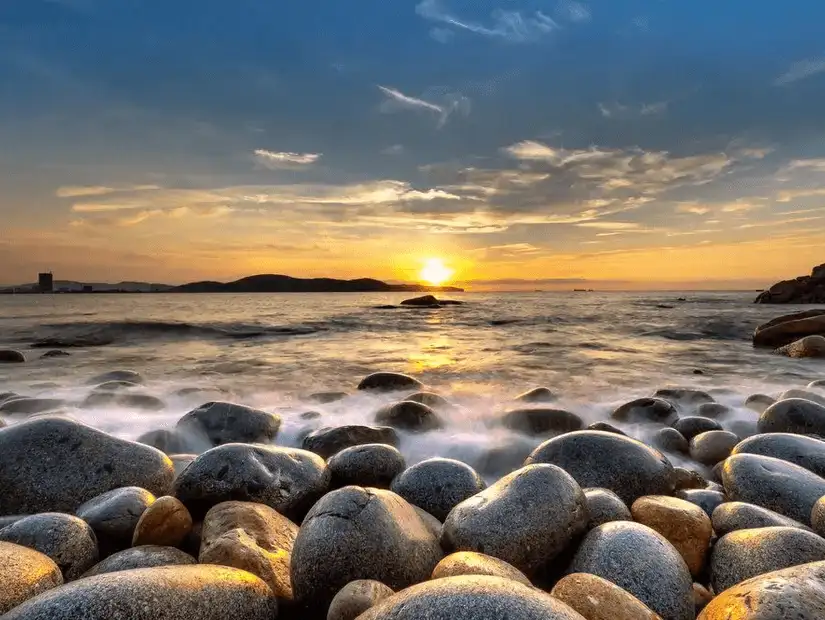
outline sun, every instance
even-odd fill
[[[425,263],[419,274],[420,279],[432,285],[440,285],[449,280],[455,271],[445,265],[441,259],[437,258],[429,258]]]

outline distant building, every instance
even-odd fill
[[[38,277],[38,288],[40,292],[45,293],[52,293],[54,290],[54,281],[52,271],[47,273],[40,273]]]

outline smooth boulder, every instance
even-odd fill
[[[132,541],[132,546],[149,545],[175,547],[181,546],[193,528],[193,520],[186,506],[176,498],[171,496],[158,497],[141,515],[134,529]]]
[[[505,414],[502,419],[502,423],[506,428],[530,435],[558,434],[580,430],[585,426],[583,420],[576,414],[561,409],[541,408],[535,407],[512,410]]]
[[[334,489],[350,485],[381,488],[389,488],[394,478],[406,469],[406,463],[404,458],[397,448],[384,444],[365,444],[344,449],[328,459],[327,463],[331,476],[331,482],[330,487]]]
[[[753,346],[758,347],[770,347],[775,348],[784,346],[807,336],[825,334],[825,310],[812,310],[778,317],[756,328],[753,337]]]
[[[8,415],[30,415],[56,411],[66,404],[62,399],[47,398],[19,397],[12,397],[0,403],[0,413]]]
[[[99,562],[83,574],[83,578],[109,573],[142,568],[148,568],[164,566],[180,566],[196,564],[196,558],[177,548],[165,546],[146,545],[144,546],[137,546],[120,551]]]
[[[764,412],[770,406],[777,402],[777,399],[764,394],[755,394],[748,396],[744,403],[747,408],[760,414]]]
[[[797,398],[811,401],[821,405],[825,405],[825,395],[820,394],[820,393],[805,389],[792,388],[784,392],[779,396],[778,400],[786,400],[792,398]]]
[[[132,384],[141,385],[145,383],[145,379],[138,372],[127,370],[115,370],[97,375],[87,381],[87,385],[98,385],[110,382],[127,382]]]
[[[649,440],[650,446],[667,453],[689,454],[689,441],[677,430],[670,427],[664,427],[655,431]]]
[[[551,596],[565,603],[588,620],[662,620],[661,617],[630,593],[611,582],[593,574],[577,573],[563,577],[552,589]]]
[[[527,403],[547,403],[554,402],[558,398],[549,388],[543,387],[536,387],[516,396],[514,400]]]
[[[814,531],[819,535],[825,537],[825,495],[815,503],[811,513],[811,525]]]
[[[694,437],[704,432],[716,430],[723,430],[722,425],[717,421],[708,417],[696,416],[688,416],[679,419],[674,425],[675,430],[679,431],[689,442]]]
[[[176,428],[196,438],[205,438],[212,447],[229,443],[270,443],[276,438],[281,424],[281,419],[278,415],[238,404],[223,402],[208,402],[184,415],[177,423]]]
[[[777,433],[812,434],[825,436],[825,406],[806,399],[790,398],[778,401],[766,409],[761,415],[758,421],[758,428],[760,433]]]
[[[406,390],[419,390],[424,387],[422,383],[416,379],[405,374],[389,372],[377,372],[369,375],[360,381],[357,387],[358,390],[385,392],[401,391]]]
[[[19,351],[16,350],[0,349],[0,364],[7,363],[25,363],[26,359],[24,355]]]
[[[419,402],[405,400],[383,406],[375,414],[375,423],[412,432],[423,432],[440,429],[444,423],[433,409]]]
[[[466,464],[452,459],[432,458],[420,462],[406,469],[395,478],[391,486],[392,491],[435,517],[440,521],[444,521],[451,510],[460,503],[485,489],[486,485],[484,481],[473,468]]]
[[[740,501],[732,501],[721,504],[714,509],[712,516],[713,531],[720,537],[734,531],[778,526],[793,527],[806,530],[810,528],[794,520],[762,507]]]
[[[678,498],[687,501],[699,507],[710,517],[716,508],[727,501],[726,495],[721,491],[705,488],[707,489],[686,489],[678,491],[674,494]]]
[[[179,454],[183,454],[193,452],[199,453],[208,449],[213,446],[202,436],[194,436],[190,434],[186,434],[179,429],[175,428],[171,429],[161,429],[149,431],[139,436],[136,440],[139,443],[153,447],[163,452],[168,455]]]
[[[705,391],[693,388],[664,388],[656,391],[654,397],[666,400],[678,406],[684,407],[688,409],[703,404],[715,402],[713,397]]]
[[[631,511],[618,495],[608,489],[598,488],[588,488],[584,490],[590,518],[588,524],[588,530],[613,521],[633,521]]]
[[[325,427],[317,430],[304,437],[302,444],[303,449],[316,453],[326,459],[344,449],[358,445],[380,443],[398,447],[400,439],[396,430],[387,426],[345,425],[337,427]]]
[[[825,477],[825,441],[811,437],[790,433],[764,433],[746,439],[737,444],[731,454],[756,454],[775,458],[796,464],[820,476]]]
[[[739,442],[739,438],[734,433],[723,430],[711,430],[696,435],[690,442],[690,455],[692,459],[704,465],[711,467],[724,460],[729,456],[734,448]]]
[[[90,500],[79,507],[75,514],[89,524],[94,531],[97,538],[101,558],[131,546],[135,529],[139,520],[143,514],[156,500],[155,496],[147,490],[137,487],[126,487],[110,491]]]
[[[4,542],[0,542],[0,608],[0,616],[8,611],[43,592],[63,584],[62,573],[53,560],[44,554],[20,545]]]
[[[779,348],[774,351],[778,354],[793,358],[825,358],[825,336],[819,335],[810,335],[802,338],[784,346]]]
[[[674,404],[662,398],[640,398],[623,404],[612,412],[611,419],[621,422],[632,423],[656,423],[670,426],[678,420],[678,412]]]
[[[526,575],[510,564],[500,559],[481,553],[464,551],[450,554],[439,562],[433,571],[431,579],[438,579],[466,575],[485,575],[499,577],[516,581],[528,586],[532,585]]]
[[[355,580],[346,585],[336,594],[331,603],[326,616],[326,620],[354,620],[369,609],[395,593],[391,588],[375,580]]]

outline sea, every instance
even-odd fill
[[[23,351],[27,363],[0,365],[0,392],[63,399],[62,412],[119,437],[133,439],[150,430],[172,427],[184,413],[209,400],[231,401],[279,413],[284,420],[277,444],[300,446],[303,435],[318,427],[373,423],[374,412],[391,397],[356,391],[360,378],[379,370],[410,374],[457,405],[444,418],[444,429],[421,434],[402,433],[401,449],[410,464],[432,456],[452,457],[475,465],[493,451],[525,454],[542,440],[506,429],[499,423],[503,413],[520,405],[513,398],[528,389],[544,385],[559,396],[553,406],[577,413],[588,423],[606,419],[615,406],[665,387],[699,387],[734,409],[736,418],[753,422],[757,414],[744,406],[744,400],[753,393],[777,394],[825,377],[825,361],[793,360],[751,346],[754,327],[776,316],[804,308],[753,304],[754,292],[539,292],[531,293],[458,293],[450,296],[465,303],[436,309],[398,307],[405,294],[110,294],[0,295],[0,347]],[[137,371],[147,379],[143,391],[164,400],[165,409],[151,412],[115,407],[85,408],[80,405],[92,388],[88,382],[100,373],[121,369]],[[349,397],[321,405],[308,397],[322,391],[345,391]],[[67,357],[41,357],[49,348],[67,351]],[[645,429],[625,428],[633,436]],[[308,410],[320,414],[307,420]]]

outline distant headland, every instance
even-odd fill
[[[177,286],[140,282],[123,282],[115,284],[97,283],[92,284],[73,281],[49,280],[50,288],[42,282],[0,289],[0,294],[75,293],[301,293],[320,292],[324,293],[339,292],[464,292],[462,288],[446,286],[433,286],[418,284],[391,284],[379,280],[367,278],[347,280],[327,278],[296,278],[284,275],[260,274],[229,282],[206,281],[194,282]]]

